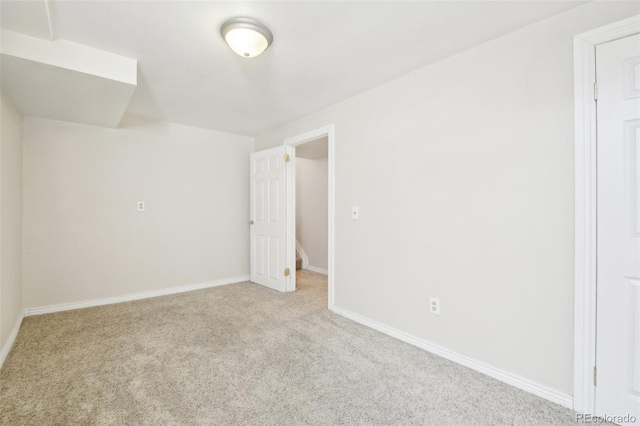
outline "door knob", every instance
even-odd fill
[[[250,225],[253,225],[254,223],[253,219],[252,221],[251,219],[249,222]]]

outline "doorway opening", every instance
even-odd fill
[[[328,276],[328,138],[325,136],[297,146],[295,153],[295,181],[296,189],[295,193],[296,213],[296,248],[297,252],[296,265],[296,270],[308,270]]]
[[[293,166],[288,170],[291,174],[287,180],[290,184],[287,188],[287,199],[292,201],[287,205],[287,230],[288,246],[296,248],[290,254],[289,264],[296,265],[299,252],[301,268],[327,275],[328,295],[328,308],[332,310],[334,303],[334,125],[328,125],[285,140],[284,144],[293,150]],[[288,291],[294,291],[296,283],[296,270],[294,266],[289,286]]]

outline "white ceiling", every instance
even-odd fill
[[[126,113],[167,121],[247,135],[255,135],[275,126],[294,120],[418,68],[584,3],[575,1],[458,1],[362,1],[348,2],[326,1],[201,2],[183,1],[163,2],[145,1],[1,1],[0,27],[40,38],[61,38],[138,60],[138,85]],[[262,56],[252,59],[244,59],[232,53],[219,34],[219,27],[227,18],[247,15],[266,24],[274,34],[274,43]]]

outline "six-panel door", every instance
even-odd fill
[[[597,196],[598,217],[597,222],[597,363],[596,414],[603,416],[635,416],[636,424],[640,424],[640,34],[600,45],[596,48],[598,85]],[[613,420],[623,424],[624,420]]]
[[[286,222],[285,218],[286,196],[286,165],[284,158],[286,148],[284,146],[250,154],[250,255],[251,281],[279,291],[285,291],[286,239]]]

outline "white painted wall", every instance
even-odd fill
[[[327,183],[328,157],[311,159],[296,157],[296,238],[309,258],[309,266],[324,270],[328,270],[328,187]]]
[[[336,142],[336,237],[335,306],[344,309],[568,394],[572,392],[574,186],[572,37],[587,30],[640,13],[640,2],[594,2],[522,29],[409,74],[256,138],[256,150],[282,144],[283,139],[335,122]],[[440,297],[441,316],[428,314],[428,296]],[[350,220],[350,206],[360,206],[360,221]]]
[[[0,111],[0,260],[0,354],[5,355],[11,343],[10,338],[16,324],[22,318],[23,302],[21,268],[22,246],[22,213],[23,179],[22,175],[23,159],[22,139],[23,119],[22,115],[17,109],[10,98],[0,89],[1,106]],[[0,356],[0,366],[2,361]]]
[[[114,129],[29,117],[24,119],[24,249],[23,266],[25,306],[31,308],[110,297],[248,275],[249,271],[248,222],[248,155],[253,149],[253,140],[247,137],[133,117],[125,115],[120,128]],[[136,201],[146,201],[146,212],[136,212]]]

